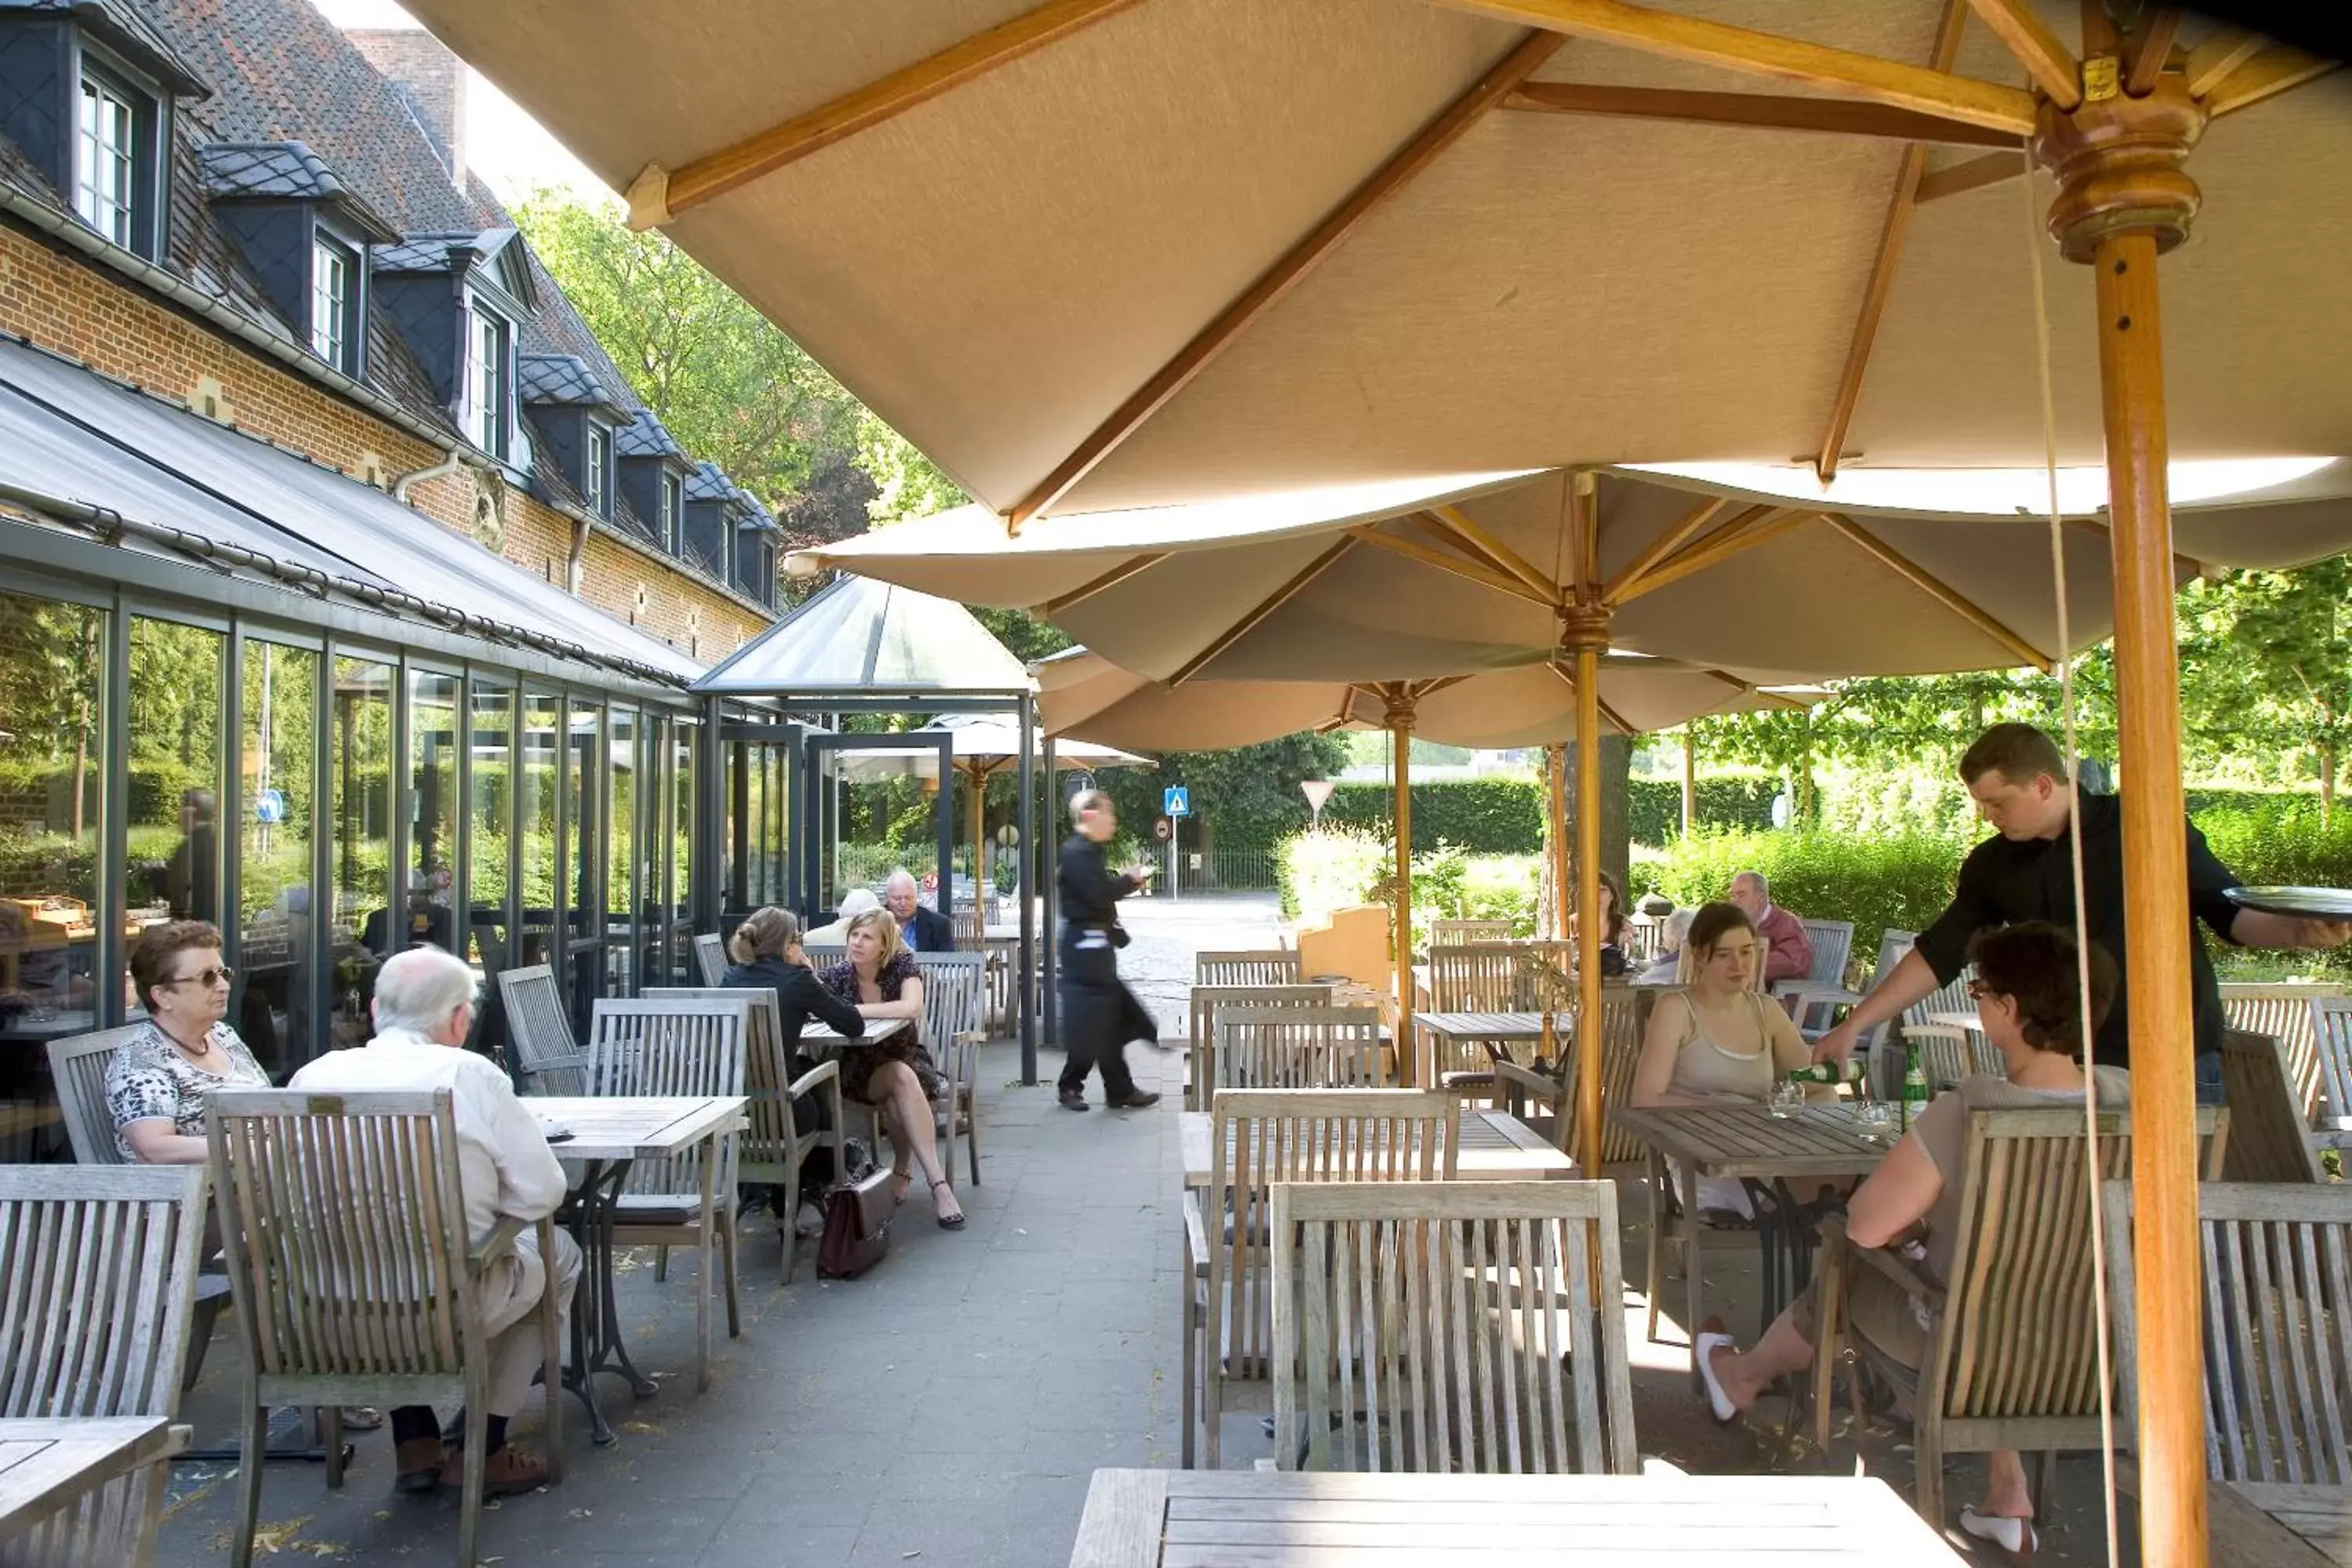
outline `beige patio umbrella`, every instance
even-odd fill
[[[413,8],[692,252],[733,283],[982,501],[1014,519],[1369,478],[1620,461],[1948,467],[2042,459],[2037,355],[2050,367],[2058,461],[2109,466],[2132,941],[2145,952],[2188,943],[2167,459],[2332,456],[2352,451],[2352,405],[2339,395],[2352,304],[2333,263],[2352,237],[2352,116],[2326,63],[2151,3],[2122,37],[2107,10],[2000,0],[1328,0],[1286,6],[1232,0],[909,0],[887,7],[818,0],[784,19],[749,0],[663,7],[412,0]],[[2188,978],[2177,966],[2136,966],[2130,1007],[2148,1037],[2137,1108],[2143,1531],[2150,1556],[2193,1568],[2206,1561]],[[2023,230],[2032,209],[2077,267],[2052,270],[2046,355]],[[2029,163],[2060,187],[2019,195]]]
[[[1018,766],[1021,755],[1021,727],[1008,716],[986,714],[950,714],[939,717],[929,728],[951,731],[951,768],[964,784],[975,850],[974,868],[978,887],[988,888],[988,847],[984,826],[984,795],[989,780]],[[909,775],[936,781],[939,771],[937,746],[917,743],[904,748],[861,749],[841,754],[842,775],[858,780]],[[1150,765],[1153,759],[1087,741],[1065,740],[1055,749],[1055,764],[1059,770],[1087,770]]]

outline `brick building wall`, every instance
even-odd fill
[[[16,229],[0,224],[0,329],[194,407],[211,398],[225,420],[359,479],[376,471],[389,478],[434,466],[446,452],[232,342],[147,293]],[[766,626],[764,615],[678,568],[657,552],[600,530],[590,532],[578,595],[599,610],[638,626],[707,662],[715,662]],[[510,488],[505,499],[503,555],[559,585],[564,585],[577,526],[571,518]],[[483,548],[470,535],[477,486],[469,471],[417,485],[411,503],[453,532],[453,550]]]

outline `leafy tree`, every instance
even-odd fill
[[[2224,752],[2269,747],[2315,755],[2317,763],[2323,827],[2329,819],[2340,759],[2352,731],[2352,636],[2345,625],[2345,600],[2352,591],[2352,563],[2341,555],[2288,572],[2238,571],[2192,584],[2182,596],[2184,726],[2205,749]]]
[[[691,454],[718,462],[737,483],[769,501],[791,507],[826,469],[826,455],[857,450],[861,420],[872,417],[787,335],[657,231],[634,232],[611,205],[584,204],[566,192],[542,189],[516,210],[514,216],[540,258],[635,392]],[[817,537],[836,539],[861,530],[856,497],[845,496],[836,515],[822,521],[800,508],[801,528]]]
[[[965,503],[969,497],[931,460],[872,412],[861,409],[856,431],[858,463],[873,478],[878,492],[866,503],[868,516],[877,527],[933,514]]]

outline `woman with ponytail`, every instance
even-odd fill
[[[796,1080],[818,1064],[798,1047],[804,1022],[814,1016],[850,1041],[861,1037],[865,1022],[857,1009],[822,986],[803,952],[800,922],[793,912],[772,906],[755,910],[740,925],[727,945],[731,963],[720,980],[729,988],[773,989],[778,1002],[781,1039],[789,1080]],[[799,1132],[833,1131],[829,1110],[821,1096],[812,1093],[793,1097],[793,1124]],[[829,1171],[830,1145],[816,1150],[816,1167],[804,1172],[803,1187],[821,1190],[824,1183],[846,1174]],[[771,1205],[780,1226],[791,1226],[793,1205],[771,1198]]]

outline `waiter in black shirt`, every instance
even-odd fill
[[[2028,724],[2006,723],[1990,728],[1971,745],[1959,763],[1962,780],[1997,836],[1978,845],[1964,860],[1952,902],[1896,965],[1815,1047],[1816,1059],[1847,1059],[1861,1035],[1953,980],[1965,965],[1968,942],[1978,931],[2029,921],[2046,921],[2068,930],[2075,923],[2066,771],[2063,755],[2049,735]],[[2225,940],[2242,945],[2283,949],[2335,946],[2352,937],[2352,923],[2288,918],[2239,908],[2223,895],[2241,879],[2220,863],[2193,823],[2185,822],[2190,912]],[[2080,794],[2084,893],[2084,931],[2127,973],[2120,803],[2112,795]],[[2187,961],[2190,966],[2200,1100],[2218,1101],[2223,1015],[2213,969],[2193,930]],[[2124,988],[2119,984],[2114,1007],[2094,1040],[2095,1058],[2101,1065],[2129,1067],[2129,1036]]]
[[[1102,791],[1080,791],[1070,802],[1075,828],[1059,851],[1058,889],[1064,924],[1060,938],[1061,1019],[1067,1056],[1057,1084],[1061,1107],[1076,1112],[1089,1109],[1083,1091],[1090,1069],[1100,1069],[1107,1104],[1112,1109],[1139,1109],[1157,1102],[1159,1094],[1138,1089],[1124,1062],[1124,1043],[1142,1031],[1157,1036],[1150,1016],[1118,977],[1116,953],[1122,942],[1116,904],[1149,881],[1150,871],[1114,876],[1108,868],[1103,847],[1117,832],[1116,808]]]

